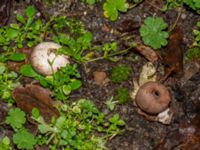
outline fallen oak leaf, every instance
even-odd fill
[[[37,85],[28,85],[25,87],[19,87],[15,88],[12,94],[13,99],[16,101],[17,106],[27,113],[31,114],[32,109],[35,108],[39,109],[39,110],[41,114],[48,123],[52,117],[55,116],[59,116],[59,113],[57,109],[53,107],[54,103],[50,96],[50,92],[48,90],[41,87]]]

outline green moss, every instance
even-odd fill
[[[115,99],[120,103],[118,104],[123,104],[127,102],[129,98],[129,92],[127,88],[118,88],[116,92]]]
[[[200,48],[198,47],[194,47],[189,49],[188,50],[186,54],[186,60],[190,60],[200,58]]]
[[[117,66],[112,69],[111,77],[111,81],[114,83],[120,83],[120,82],[128,80],[129,76],[130,78],[131,72],[131,68],[127,66],[123,65],[119,65]]]

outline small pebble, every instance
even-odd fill
[[[101,71],[95,71],[94,73],[93,71],[93,76],[96,84],[99,85],[104,85],[107,81],[107,76],[105,72]]]
[[[182,20],[186,19],[187,16],[184,12],[181,16],[181,19],[184,19]]]

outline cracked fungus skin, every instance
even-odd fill
[[[157,114],[165,110],[168,106],[170,102],[170,94],[167,88],[163,85],[158,82],[154,82],[150,81],[152,82],[148,82],[142,85],[138,91],[135,101],[138,107],[145,112],[151,114]]]
[[[62,47],[60,45],[53,42],[44,42],[39,44],[33,49],[33,51],[31,55],[31,62],[34,69],[40,74],[47,76],[48,75],[52,75],[54,71],[55,72],[60,68],[65,66],[66,65],[70,63],[69,61],[69,57],[64,55],[56,55],[56,50]],[[49,64],[52,63],[52,66]]]

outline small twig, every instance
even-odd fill
[[[181,15],[182,14],[183,4],[181,4],[180,11],[179,9],[178,15],[171,29],[169,29],[169,32],[173,31],[177,25]]]
[[[153,4],[152,5],[152,0],[151,2],[147,0],[146,1],[147,3],[156,9],[160,11],[162,10],[162,9],[158,7]]]
[[[130,4],[128,9],[131,9],[137,6],[137,4]]]

